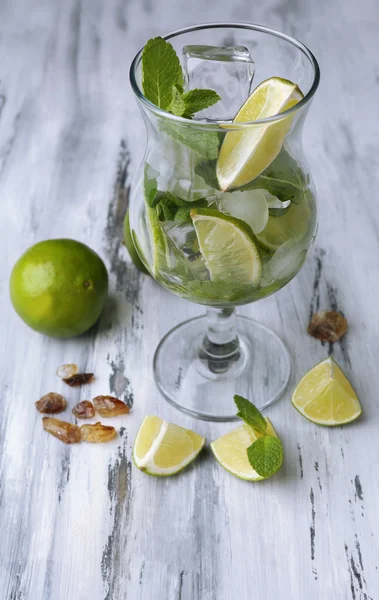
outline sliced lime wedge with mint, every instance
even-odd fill
[[[201,253],[210,274],[211,282],[224,282],[236,284],[247,284],[258,285],[261,277],[262,269],[262,264],[255,237],[250,227],[242,220],[221,213],[215,209],[205,208],[192,209],[190,215],[195,228]]]
[[[250,464],[247,453],[247,448],[263,435],[246,424],[244,424],[220,437],[211,443],[211,449],[216,459],[223,468],[239,478],[251,481],[257,481],[267,478],[258,474]],[[276,432],[270,420],[266,417],[267,427],[267,434],[272,436],[277,437]]]
[[[231,131],[227,133],[222,144],[217,162],[216,171],[220,189],[224,191],[244,186],[253,180],[269,166],[279,153],[286,135],[292,123],[293,117],[288,115],[282,119],[267,123],[254,125]],[[296,84],[278,77],[273,77],[262,82],[252,93],[243,105],[233,120],[233,124],[253,122],[282,113],[297,104],[304,96]]]

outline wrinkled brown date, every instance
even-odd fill
[[[116,437],[117,435],[116,431],[114,427],[102,425],[99,421],[98,423],[92,424],[81,425],[81,436],[82,440],[87,442],[94,443],[102,443],[110,441]]]
[[[51,392],[41,397],[35,404],[37,410],[41,413],[52,414],[56,414],[61,412],[65,410],[67,405],[66,399],[62,395],[52,392]]]
[[[124,414],[131,412],[129,406],[120,400],[111,396],[98,396],[93,399],[93,403],[97,412],[104,418],[108,418]]]
[[[79,386],[92,382],[94,378],[94,374],[92,373],[78,373],[68,377],[64,378],[63,381],[70,386],[73,387]]]
[[[342,314],[336,311],[321,311],[314,314],[313,315],[307,330],[309,334],[323,342],[328,342],[333,343],[337,341],[347,332],[348,326],[347,320],[343,316]]]
[[[81,441],[81,434],[80,427],[64,421],[55,418],[47,417],[42,418],[44,429],[63,442],[67,444],[77,443]]]
[[[84,419],[93,418],[95,415],[95,410],[93,405],[90,401],[86,400],[84,400],[80,402],[72,409],[72,412],[75,416],[76,417],[80,419]]]

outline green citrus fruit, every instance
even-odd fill
[[[108,290],[108,276],[106,268],[101,258],[86,245],[71,239],[55,239],[40,242],[29,248],[19,259],[13,267],[10,280],[10,293],[13,307],[26,324],[35,330],[52,337],[68,338],[79,335],[89,329],[98,319],[104,306]]]
[[[131,259],[136,268],[145,274],[149,274],[143,263],[140,258],[133,241],[132,233],[130,228],[129,213],[129,209],[126,213],[124,221],[124,243],[129,253]]]

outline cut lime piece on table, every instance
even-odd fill
[[[196,232],[201,253],[210,274],[211,282],[224,282],[236,284],[247,284],[258,285],[261,277],[262,269],[261,260],[253,232],[249,226],[239,219],[225,215],[214,209],[191,209],[191,216]]]
[[[133,458],[136,465],[139,469],[150,475],[159,476],[167,476],[175,474],[181,471],[195,459],[202,449],[206,439],[194,432],[183,428],[172,423],[163,420],[156,416],[147,415],[144,419],[140,427],[136,437],[133,449]]]
[[[247,448],[263,435],[257,432],[247,425],[244,424],[239,427],[215,440],[211,444],[212,451],[216,459],[220,464],[224,468],[232,474],[242,479],[253,481],[265,479],[253,469],[248,459],[247,452]],[[267,427],[267,434],[278,437],[270,420],[266,417]]]
[[[217,177],[220,187],[223,191],[243,186],[250,182],[269,166],[279,153],[286,135],[292,123],[293,117],[287,116],[280,120],[267,123],[248,126],[227,133],[221,146],[216,168]],[[296,105],[304,96],[296,84],[278,77],[273,77],[260,83],[243,105],[234,119],[233,123],[247,123],[278,115]]]
[[[335,361],[329,357],[318,364],[305,374],[297,386],[292,397],[292,404],[306,418],[316,424],[331,426],[346,424],[358,418],[363,411],[357,396],[349,381]]]

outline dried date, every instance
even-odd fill
[[[116,398],[111,396],[98,396],[93,399],[93,403],[96,410],[103,418],[108,418],[120,415],[129,413],[130,409],[128,405]]]
[[[67,444],[77,443],[81,441],[81,434],[80,427],[64,421],[55,418],[47,417],[42,418],[44,429],[63,442]]]
[[[117,433],[114,427],[102,425],[99,421],[98,423],[92,424],[81,425],[81,437],[82,441],[93,443],[102,443],[110,441],[116,437]]]
[[[34,402],[37,409],[40,413],[52,414],[56,414],[61,412],[65,410],[67,405],[66,399],[60,394],[51,392],[41,397],[38,401]]]
[[[57,369],[56,373],[60,378],[65,379],[69,378],[77,374],[78,372],[78,366],[75,364],[63,364],[65,365],[62,365]]]
[[[64,378],[63,381],[67,384],[72,387],[75,387],[90,383],[94,380],[94,374],[92,373],[78,373],[68,377]]]
[[[86,400],[84,400],[80,402],[72,409],[72,412],[75,416],[76,417],[80,419],[84,419],[93,418],[95,415],[95,410],[93,405],[90,401]]]
[[[342,314],[336,311],[319,311],[321,312],[314,313],[310,322],[307,330],[310,335],[323,342],[328,342],[333,343],[339,340],[347,332],[348,326],[347,320],[345,318]]]

